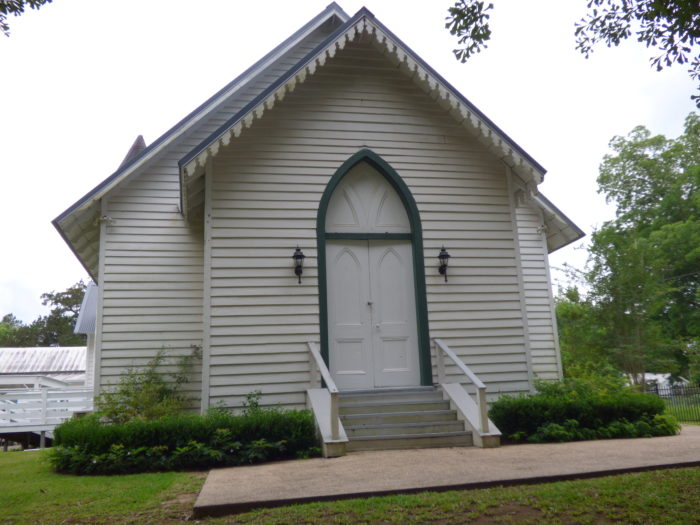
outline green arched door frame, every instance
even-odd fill
[[[326,254],[326,240],[331,239],[370,239],[411,240],[412,247],[418,346],[421,385],[432,386],[432,368],[431,364],[424,265],[421,221],[416,203],[407,185],[390,165],[370,149],[362,149],[345,161],[330,180],[322,196],[319,207],[316,226],[317,240],[318,274],[321,351],[324,361],[329,364],[328,314],[327,307]],[[334,190],[345,175],[360,162],[366,162],[375,168],[395,189],[404,205],[409,219],[411,233],[326,233],[325,226],[327,209]]]

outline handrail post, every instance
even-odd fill
[[[331,392],[331,415],[330,413],[331,421],[331,437],[334,441],[339,439],[339,414],[338,391],[333,391],[335,392]]]
[[[486,387],[479,387],[477,390],[478,404],[480,412],[480,417],[481,433],[488,433],[489,429],[489,421],[487,412],[486,395]]]
[[[437,366],[438,380],[440,384],[445,382],[445,370],[444,359],[442,350],[438,344],[433,341],[433,343],[435,350]]]
[[[309,352],[308,356],[309,358],[309,385],[310,389],[315,387],[315,370],[313,355]]]
[[[310,385],[311,388],[315,388],[317,384],[317,367],[315,363],[315,360],[311,352],[309,355],[309,363]]]

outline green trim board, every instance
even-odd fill
[[[326,240],[335,239],[377,239],[410,240],[412,245],[418,348],[421,385],[428,386],[432,385],[432,369],[430,351],[429,333],[422,236],[422,225],[418,208],[408,187],[397,172],[377,154],[369,149],[361,149],[341,165],[328,183],[320,201],[316,227],[317,239],[318,274],[321,353],[325,363],[329,364],[328,316],[327,305]],[[344,176],[355,166],[365,161],[381,173],[397,192],[406,210],[410,222],[411,233],[337,233],[325,231],[326,214],[332,194]]]
[[[411,233],[325,233],[325,237],[327,240],[332,239],[363,240],[412,240],[413,236]]]

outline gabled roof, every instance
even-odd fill
[[[364,35],[374,40],[388,57],[400,67],[406,75],[427,92],[470,132],[511,168],[517,179],[517,186],[529,197],[539,197],[533,201],[543,212],[547,229],[548,251],[554,251],[584,236],[583,232],[547,199],[537,191],[537,185],[542,182],[546,170],[485,115],[386,27],[367,9],[363,8],[254,99],[180,160],[181,182],[181,208],[186,216],[190,210],[189,195],[198,193],[201,200],[201,176],[208,159],[217,155],[220,149],[227,146],[241,134],[243,130],[250,127],[289,93],[311,76],[348,43]]]
[[[217,108],[245,87],[252,84],[269,65],[279,60],[288,51],[323,25],[329,23],[343,24],[350,17],[336,2],[332,2],[320,13],[193,111],[150,145],[132,155],[133,147],[117,170],[53,220],[52,223],[94,280],[98,282],[96,258],[96,249],[91,247],[99,237],[99,202],[101,198],[140,170],[166,148],[175,142]],[[92,259],[92,264],[86,260]]]
[[[100,199],[120,184],[137,174],[165,149],[179,140],[186,133],[260,77],[267,67],[277,61],[294,46],[308,38],[312,32],[329,23],[336,27],[327,38],[283,74],[277,77],[223,125],[193,149],[179,161],[181,184],[182,212],[188,214],[188,191],[197,191],[199,183],[193,184],[202,173],[207,159],[240,135],[241,131],[249,126],[321,67],[349,42],[363,35],[373,39],[387,57],[394,61],[406,75],[427,92],[474,136],[511,168],[519,183],[530,194],[537,194],[536,186],[543,180],[546,170],[405,44],[364,8],[351,18],[334,1],[327,8],[182,120],[148,147],[142,148],[142,143],[135,144],[118,170],[56,218],[53,224],[93,278],[98,282],[97,265],[100,213]],[[571,222],[561,213],[564,222]]]
[[[532,189],[543,180],[546,170],[412,50],[387,28],[366,8],[362,8],[355,16],[348,20],[324,41],[217,130],[180,160],[181,182],[201,174],[208,158],[216,155],[221,147],[226,146],[257,119],[312,75],[349,42],[366,34],[384,49],[384,53],[401,67],[410,78],[428,92],[464,126],[513,169],[514,173],[521,178],[526,186]],[[183,191],[187,184],[182,184]],[[187,209],[183,202],[183,210]]]

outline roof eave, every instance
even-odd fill
[[[76,249],[72,242],[65,233],[63,228],[59,222],[59,218],[52,220],[52,224],[67,245],[76,257],[87,273],[93,281],[98,282],[98,278],[85,262],[81,256]]]
[[[539,193],[533,197],[534,200],[543,211],[548,212],[558,220],[565,225],[565,228],[559,230],[560,234],[566,232],[565,238],[565,242],[559,243],[552,249],[548,253],[552,253],[566,246],[583,238],[586,234],[570,219],[541,193]]]
[[[332,2],[324,10],[228,84],[181,120],[174,126],[133,158],[126,162],[115,172],[87,193],[52,221],[54,225],[65,240],[66,236],[62,234],[61,224],[66,218],[83,208],[100,199],[114,187],[148,162],[163,149],[188,129],[198,122],[212,110],[251,80],[256,72],[281,55],[303,38],[334,16],[338,17],[341,21],[346,21],[350,17],[336,2]]]
[[[319,65],[322,66],[327,58],[334,56],[336,51],[344,46],[348,39],[347,35],[353,30],[356,35],[358,26],[363,25],[361,31],[367,30],[367,22],[374,27],[371,32],[378,30],[383,33],[381,40],[388,46],[387,39],[391,41],[395,52],[400,48],[406,60],[410,59],[412,68],[419,74],[430,75],[436,89],[447,98],[452,97],[457,104],[463,117],[462,123],[466,126],[472,126],[483,135],[484,140],[493,140],[496,146],[508,151],[501,158],[515,170],[520,171],[520,166],[511,165],[505,158],[509,155],[527,165],[535,186],[542,182],[546,170],[457,90],[379,21],[374,16],[369,10],[363,8],[339,28],[252,101],[186,155],[179,161],[181,184],[181,191],[184,191],[186,178],[202,172],[208,156],[217,154],[221,146],[226,146],[267,109],[283,98],[287,89],[293,90],[299,82],[298,76],[303,82],[308,74],[313,74]]]

